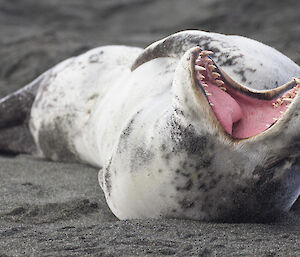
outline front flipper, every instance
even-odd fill
[[[50,72],[48,71],[39,76],[39,77],[29,84],[15,92],[1,99],[0,100],[0,153],[7,153],[11,154],[24,153],[32,153],[36,152],[36,146],[29,130],[28,123],[31,107],[35,98],[38,89],[42,82],[49,77]]]

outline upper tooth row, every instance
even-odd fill
[[[219,78],[222,76],[217,72],[212,72],[212,77],[214,78],[217,85],[221,90],[226,91],[226,88],[225,87],[221,87],[225,84],[222,80],[218,79]],[[197,65],[195,65],[195,70],[197,71],[206,71],[206,70],[203,66]],[[200,72],[198,73],[198,77],[202,80],[205,78]],[[208,85],[204,83],[201,85],[206,86]],[[210,65],[208,66],[214,66],[214,70],[216,66],[212,65]],[[210,68],[212,67],[208,67]]]
[[[211,51],[203,50],[205,51],[201,51],[199,55],[202,56],[212,55],[214,53]]]
[[[226,91],[226,89],[224,86],[223,88],[224,82],[218,78],[222,77],[221,76],[219,73],[214,71],[216,68],[216,66],[212,64],[211,65],[212,61],[211,60],[207,58],[208,64],[209,62],[208,67],[211,72],[212,77],[215,79],[217,85],[221,90]],[[195,70],[198,71],[199,71],[198,75],[201,80],[202,80],[205,78],[200,72],[202,71],[206,71],[206,68],[200,65],[195,65]],[[200,59],[197,59],[197,61],[200,61],[201,59],[201,56],[205,56],[208,54],[212,54],[212,52],[210,51],[203,51],[198,58],[200,57]],[[201,84],[205,87],[206,86],[207,88],[207,84],[203,83],[205,84]]]
[[[217,72],[212,72],[212,75],[214,79],[216,79],[220,77],[220,74]]]

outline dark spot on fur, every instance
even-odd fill
[[[63,118],[58,117],[50,124],[45,125],[45,124],[42,125],[39,132],[38,139],[39,145],[46,157],[53,159],[58,159],[64,161],[76,161],[77,159],[75,152],[75,148],[69,141],[69,134],[68,130],[65,126],[67,121],[72,123],[73,118],[72,116],[68,117],[64,116]]]
[[[139,110],[132,118],[128,123],[127,126],[123,131],[121,135],[121,138],[127,138],[131,133],[132,132],[134,123],[137,116],[140,112]]]
[[[288,160],[287,158],[283,158],[271,157],[264,163],[268,164],[265,166],[258,165],[253,172],[253,175],[258,177],[257,184],[257,186],[261,186],[264,183],[269,181],[273,179],[274,175],[274,174],[278,168],[282,167]]]
[[[98,63],[99,61],[99,55],[98,54],[94,54],[90,56],[89,57],[89,63]]]
[[[111,174],[109,170],[106,170],[106,172],[104,176],[105,183],[106,189],[108,193],[109,197],[111,193],[112,184],[111,186]]]
[[[190,177],[191,175],[190,171],[185,171],[187,172],[182,171],[181,174],[182,176],[186,177]]]
[[[131,170],[134,171],[139,169],[139,166],[144,166],[149,164],[154,157],[155,156],[153,152],[149,150],[145,149],[141,147],[139,147],[134,150],[135,152],[135,153],[132,158],[131,163]]]
[[[154,153],[153,153],[150,151],[148,151],[141,147],[140,147],[136,149],[136,153],[135,157],[136,159],[140,159],[143,163],[147,163],[154,157]]]
[[[99,95],[100,94],[95,93],[89,97],[88,100],[92,100],[96,99]]]
[[[187,169],[187,165],[188,167],[187,163],[188,165],[187,161],[184,161],[182,164],[182,168],[185,169]]]
[[[178,191],[188,191],[192,188],[193,184],[192,180],[190,179],[188,179],[184,184],[183,186],[177,186],[176,189]]]
[[[232,66],[237,64],[237,59],[242,58],[243,56],[242,54],[238,54],[236,55],[232,55],[230,58],[228,54],[227,57],[223,58],[226,60],[222,60],[221,58],[217,58],[218,65],[221,66]],[[222,54],[221,55],[222,57]]]
[[[195,136],[191,133],[189,133],[185,134],[186,137],[184,141],[185,148],[186,148],[189,154],[198,154],[205,150],[207,145],[207,137],[205,136],[201,136],[193,137]]]
[[[174,110],[177,115],[185,117],[184,116],[184,112],[181,110],[177,108],[174,109],[176,110]]]
[[[166,160],[167,164],[168,163],[170,158],[170,154],[168,153],[162,156],[162,158]]]
[[[215,156],[211,156],[213,155],[207,153],[206,155],[202,156],[202,159],[197,160],[196,166],[195,169],[197,171],[201,170],[201,169],[210,167],[211,164],[214,157]]]
[[[198,188],[200,190],[204,192],[208,191],[207,190],[206,184],[204,183],[203,183],[199,185]]]
[[[242,82],[246,82],[248,81],[246,75],[247,70],[249,72],[255,73],[256,71],[256,69],[251,68],[247,67],[247,68],[245,67],[241,67],[243,68],[236,69],[233,71],[241,77]],[[249,82],[250,85],[253,82]]]
[[[194,205],[194,201],[193,201],[189,199],[184,198],[183,200],[179,201],[179,203],[182,209],[188,209],[193,207]]]
[[[176,149],[172,150],[175,152],[180,151],[178,152],[185,151],[190,155],[200,155],[205,151],[207,150],[208,140],[208,136],[210,135],[197,135],[194,128],[190,125],[186,126],[181,125],[181,122],[173,115],[169,124],[171,128],[171,137],[173,141],[178,142],[177,145]]]

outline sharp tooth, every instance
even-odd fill
[[[220,80],[216,80],[216,84],[219,86],[225,85],[224,84],[224,82]]]
[[[204,87],[208,87],[209,86],[205,83],[200,84]]]
[[[220,77],[220,74],[216,72],[212,72],[212,75],[214,79],[216,79]]]
[[[291,98],[295,98],[296,94],[293,92],[289,92],[289,94],[288,94]]]
[[[200,71],[205,71],[207,70],[203,67],[198,65],[195,65],[195,70]]]
[[[228,91],[227,90],[225,87],[218,87],[222,90],[224,91]]]
[[[273,118],[274,122],[275,121],[279,120],[277,118]]]
[[[282,111],[279,112],[282,114],[284,114],[284,112]]]
[[[277,108],[279,104],[277,103],[272,103],[273,107],[276,108]]]
[[[266,127],[270,127],[270,125],[268,124],[266,124]]]
[[[282,98],[283,101],[288,102],[292,102],[294,100],[290,98]]]
[[[214,106],[214,104],[212,103],[209,104],[212,106]]]
[[[202,80],[205,78],[202,74],[198,74],[198,77]]]
[[[203,51],[198,55],[203,56],[212,55],[213,53],[214,52],[210,51],[205,50]]]
[[[284,101],[280,98],[276,100],[277,103],[281,105],[283,102]]]
[[[205,90],[205,92],[207,96],[211,96],[212,94]]]
[[[208,68],[212,71],[216,69],[216,66],[212,64],[210,64],[209,63]]]

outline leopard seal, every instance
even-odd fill
[[[99,168],[99,182],[111,210],[120,219],[149,218],[180,218],[210,221],[258,221],[275,217],[289,210],[300,194],[300,134],[298,129],[300,125],[299,66],[274,49],[256,41],[238,36],[230,36],[200,31],[183,31],[156,42],[145,49],[123,46],[108,46],[96,48],[81,55],[62,62],[43,74],[23,89],[1,100],[0,105],[0,128],[6,133],[1,145],[2,150],[36,152],[41,156],[56,161],[72,161],[86,163]],[[30,133],[24,133],[24,124],[28,124]],[[12,142],[4,138],[13,138]]]

